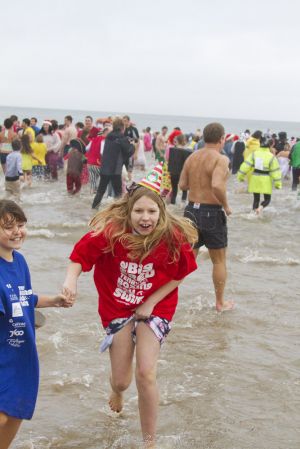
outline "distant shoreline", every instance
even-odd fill
[[[0,122],[3,123],[4,119],[13,114],[17,115],[19,119],[37,117],[39,124],[46,119],[55,119],[62,123],[65,115],[72,115],[75,122],[82,121],[86,115],[91,115],[95,119],[102,117],[128,114],[139,129],[143,129],[150,125],[152,131],[159,131],[162,126],[167,126],[171,129],[178,125],[185,133],[195,132],[198,128],[203,129],[205,125],[211,122],[221,122],[225,128],[226,132],[232,132],[238,134],[248,129],[252,132],[259,130],[265,132],[269,129],[273,132],[277,133],[281,131],[286,131],[289,137],[300,137],[300,123],[296,122],[269,120],[239,119],[214,117],[208,117],[177,115],[135,113],[127,111],[124,112],[84,110],[44,108],[16,106],[0,106]]]
[[[19,106],[14,105],[12,106],[4,105],[0,105],[0,109],[22,110],[27,111],[27,110],[50,111],[58,111],[65,112],[69,110],[71,112],[96,114],[100,114],[100,116],[121,116],[126,114],[134,116],[137,115],[151,117],[149,116],[158,117],[172,117],[176,118],[183,117],[186,119],[193,119],[198,118],[199,120],[234,121],[256,122],[275,123],[283,123],[298,124],[300,129],[300,121],[289,120],[269,119],[263,118],[265,119],[256,118],[258,119],[239,117],[218,117],[200,116],[180,114],[164,113],[166,114],[150,113],[141,112],[119,111],[101,111],[93,109],[67,109],[59,107],[55,108],[51,107]]]

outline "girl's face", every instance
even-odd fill
[[[6,224],[0,222],[0,254],[5,255],[12,253],[12,251],[20,249],[23,243],[26,236],[26,223],[23,223],[14,221]]]
[[[49,124],[45,123],[44,122],[43,127],[44,130],[47,134],[49,131]]]
[[[131,224],[134,231],[141,235],[148,235],[152,233],[157,225],[159,219],[160,213],[159,207],[157,203],[147,196],[143,196],[135,202],[132,209],[131,214]]]

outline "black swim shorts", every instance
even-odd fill
[[[189,202],[185,209],[184,216],[194,222],[198,231],[198,242],[195,243],[194,248],[197,249],[204,245],[209,249],[219,249],[227,247],[227,218],[221,206],[217,205],[201,204]]]

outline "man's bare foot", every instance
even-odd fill
[[[232,310],[234,307],[234,301],[224,301],[223,304],[216,304],[216,309],[218,312],[222,312]]]
[[[258,207],[255,211],[256,215],[260,215],[263,210],[263,206]]]
[[[122,411],[124,402],[123,395],[122,393],[117,393],[113,391],[112,392],[109,399],[109,405],[112,411],[119,413]]]

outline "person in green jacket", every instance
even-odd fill
[[[271,153],[270,149],[272,141],[261,141],[260,148],[251,153],[248,157],[242,164],[239,169],[237,177],[239,181],[243,181],[250,170],[253,170],[252,175],[249,180],[248,187],[248,191],[254,194],[253,206],[253,210],[258,214],[267,206],[270,204],[272,191],[272,186],[273,182],[276,189],[281,189],[282,185],[280,167],[277,158]],[[264,200],[260,204],[260,194],[264,194]]]
[[[293,191],[297,190],[297,187],[299,183],[300,177],[300,141],[298,141],[293,147],[290,154],[290,162],[292,169],[292,176],[293,178],[292,183],[292,189]]]

